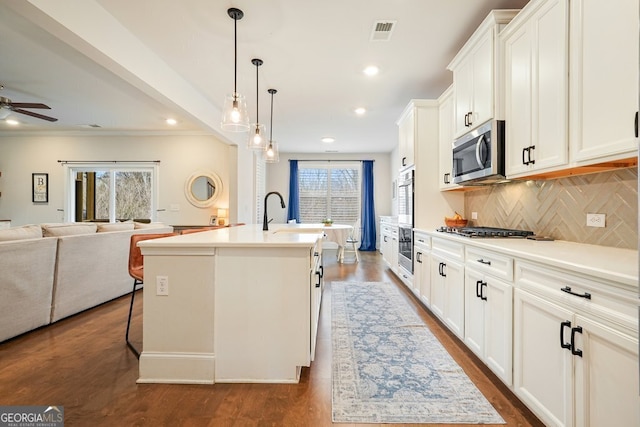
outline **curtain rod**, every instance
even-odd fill
[[[370,161],[375,162],[375,160],[357,160],[339,159],[335,159],[331,160],[327,159],[289,159],[289,161],[296,160],[294,161],[303,162],[355,162]]]
[[[83,161],[75,160],[77,161],[65,160],[58,160],[58,163],[65,164],[84,164],[88,163],[99,164],[106,164],[129,163],[160,163],[160,160],[146,161],[120,161],[116,160],[106,161],[99,161],[91,160]]]

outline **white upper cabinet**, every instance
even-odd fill
[[[458,138],[480,125],[493,118],[500,118],[501,113],[498,101],[498,84],[500,65],[502,59],[498,43],[498,34],[504,25],[508,22],[517,14],[518,10],[494,10],[486,18],[459,52],[447,68],[453,72],[454,88],[454,137]]]
[[[399,169],[403,169],[414,165],[415,141],[416,138],[414,105],[413,100],[405,110],[400,118],[397,122],[399,133],[399,143],[398,150],[400,160]]]
[[[617,0],[613,2],[571,0],[570,13],[571,43],[570,55],[570,134],[571,160],[580,165],[595,163],[636,156],[637,143],[634,130],[634,120],[638,105],[638,78],[639,48],[638,27],[639,5],[638,0]]]
[[[507,178],[519,177],[565,166],[568,160],[568,0],[545,0],[531,2],[506,27],[500,36],[503,43],[505,59],[504,91],[506,156],[505,161]]]
[[[453,134],[453,87],[451,86],[438,98],[439,112],[439,185],[440,190],[446,190],[459,188],[461,187],[453,182],[452,169],[453,165],[452,144],[454,139]]]

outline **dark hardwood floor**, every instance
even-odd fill
[[[322,307],[316,359],[310,368],[304,368],[300,384],[236,384],[190,385],[136,384],[139,362],[126,346],[124,337],[128,310],[129,296],[124,297],[0,344],[0,405],[64,405],[65,426],[331,426],[331,336],[330,319],[331,281],[353,280],[362,281],[387,281],[395,283],[440,340],[510,426],[538,426],[542,425],[495,376],[407,292],[405,287],[386,269],[378,253],[362,253],[359,264],[338,264],[332,259],[325,260],[325,292]],[[132,325],[132,340],[141,344],[142,298],[136,298],[135,316]]]

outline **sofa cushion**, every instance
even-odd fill
[[[93,223],[51,223],[47,224],[41,224],[42,232],[45,237],[54,237],[83,234],[91,234],[97,232],[97,224]]]
[[[126,222],[121,222],[117,223],[97,223],[97,232],[125,231],[134,230],[134,223]]]
[[[19,240],[30,239],[43,238],[43,233],[41,227],[38,225],[25,225],[23,226],[10,228],[8,229],[0,230],[0,241],[6,241]]]

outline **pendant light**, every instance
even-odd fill
[[[233,93],[225,97],[221,127],[223,130],[233,132],[244,132],[249,130],[249,122],[245,98],[237,92],[237,21],[241,19],[244,15],[240,9],[234,8],[229,8],[227,12],[230,17],[234,20],[234,86]]]
[[[256,122],[250,126],[250,130],[247,145],[249,149],[264,150],[266,146],[265,126],[259,122],[259,85],[258,72],[259,68],[263,63],[262,59],[255,58],[251,61],[256,67]]]
[[[269,140],[266,146],[264,153],[264,158],[265,162],[270,163],[277,163],[279,160],[279,156],[277,144],[272,138],[273,122],[273,95],[278,91],[275,89],[268,89],[268,91],[271,95],[271,110],[270,127],[270,131]]]

